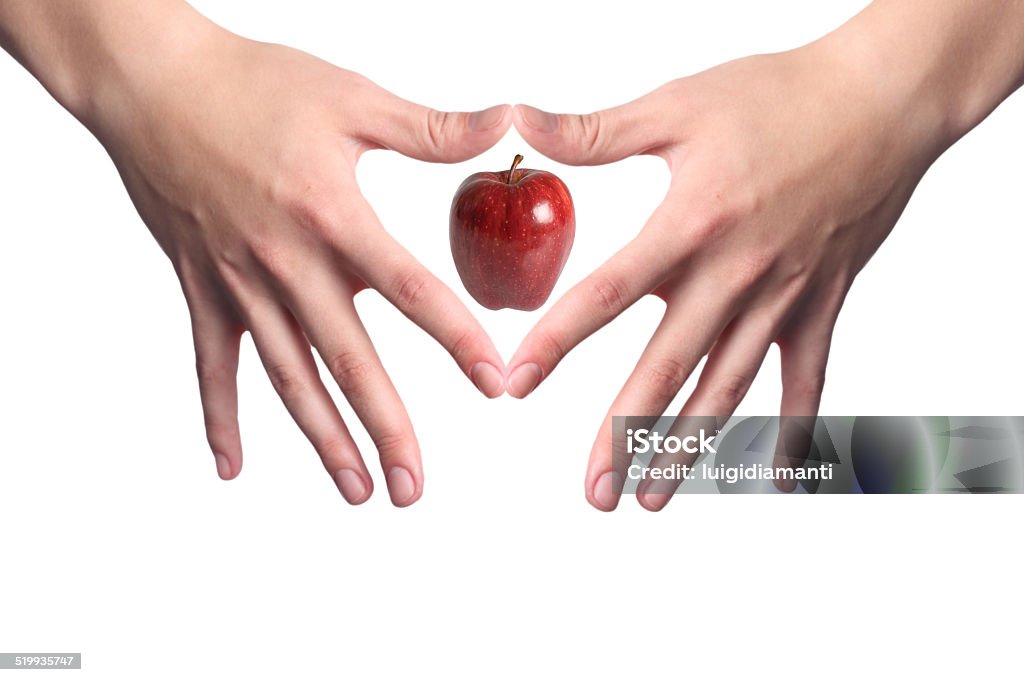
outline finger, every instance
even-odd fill
[[[214,455],[218,474],[223,480],[231,480],[239,474],[242,466],[242,451],[238,421],[237,374],[242,326],[213,303],[190,300],[189,305],[192,321],[197,373],[208,443]]]
[[[618,496],[614,488],[607,485],[607,481],[623,481],[631,459],[622,443],[616,443],[612,436],[612,416],[631,416],[660,415],[679,392],[686,380],[720,334],[729,318],[733,302],[707,289],[706,285],[701,290],[695,289],[673,310],[666,314],[631,375],[613,403],[591,452],[586,484],[589,502],[599,509],[609,511],[617,506]]]
[[[381,227],[371,232],[374,236],[366,241],[365,249],[356,254],[353,264],[359,276],[370,286],[377,290],[411,320],[434,338],[448,351],[464,373],[487,398],[497,398],[505,392],[504,363],[492,340],[475,317],[451,289],[429,271]],[[367,204],[362,220],[379,227],[379,222]]]
[[[678,437],[700,436],[700,430],[712,434],[718,424],[723,424],[735,411],[751,386],[776,334],[777,327],[771,316],[762,313],[733,320],[713,346],[696,388],[685,404],[678,418],[669,429],[669,433]],[[680,479],[662,478],[642,482],[638,489],[638,500],[647,510],[658,511],[665,507],[678,487]],[[663,453],[655,455],[650,464],[651,470],[664,471],[674,470],[675,465],[691,467],[696,461],[701,453],[681,451],[677,453]]]
[[[780,429],[773,464],[774,468],[787,467],[796,468],[804,464],[809,454],[822,393],[835,316],[826,315],[810,319],[780,341],[783,393],[780,412]],[[786,478],[777,478],[774,483],[781,492],[793,492],[796,488],[796,481]]]
[[[571,165],[596,165],[610,163],[638,154],[658,153],[672,142],[672,132],[666,122],[666,107],[675,106],[665,101],[664,91],[658,90],[624,105],[588,114],[555,114],[522,104],[515,106],[513,118],[516,128],[530,146],[555,161]]]
[[[594,272],[563,295],[526,336],[508,364],[507,388],[510,395],[520,399],[531,393],[554,369],[569,352],[585,339],[611,321],[642,297],[650,292],[666,278],[672,265],[669,255],[659,241],[642,233]],[[661,220],[659,213],[665,210],[660,207],[647,226]]]
[[[511,107],[505,104],[493,106],[476,112],[456,112],[440,111],[410,102],[378,88],[360,135],[373,145],[393,150],[415,159],[431,162],[453,163],[473,158],[493,146],[505,133],[511,125]]]
[[[307,277],[308,290],[316,292],[316,296],[292,297],[292,308],[299,322],[377,447],[392,503],[403,508],[417,501],[422,494],[423,476],[419,446],[407,412],[395,388],[383,367],[371,341],[354,308],[351,297],[328,272],[310,272]]]
[[[272,303],[264,302],[249,312],[251,333],[259,356],[275,389],[293,418],[319,455],[327,472],[331,475],[343,497],[351,504],[360,504],[368,499],[372,492],[372,481],[357,447],[330,396],[320,379],[307,341],[287,311]]]

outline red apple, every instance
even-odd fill
[[[455,264],[463,284],[476,301],[492,310],[510,308],[527,311],[537,310],[548,299],[567,260],[574,240],[575,228],[574,208],[568,188],[556,175],[545,171],[516,168],[524,158],[517,154],[509,171],[475,173],[466,179],[457,190],[450,211],[450,243]]]

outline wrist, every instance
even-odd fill
[[[0,40],[5,48],[29,70],[57,100],[77,118],[95,132],[105,118],[117,115],[117,107],[127,104],[131,93],[141,91],[180,74],[182,65],[197,54],[215,32],[225,32],[181,0],[78,0],[74,3],[46,0],[14,0],[0,8]]]
[[[75,72],[68,100],[61,102],[99,138],[110,128],[123,125],[127,116],[164,92],[187,93],[189,84],[207,60],[208,50],[225,31],[208,20],[185,3],[175,1],[142,11],[135,11],[125,20],[112,22],[89,48],[93,60]]]
[[[981,122],[1024,81],[1024,7],[1024,3],[1012,3],[1001,0],[949,0],[940,4],[927,0],[878,0],[837,30],[808,47],[825,51],[858,84],[861,96],[882,102],[908,134],[938,155]]]

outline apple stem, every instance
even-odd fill
[[[516,154],[513,162],[508,174],[507,184],[512,184],[513,180],[513,174],[519,164],[523,161],[524,157],[520,154]]]

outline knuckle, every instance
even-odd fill
[[[277,393],[285,403],[295,401],[306,392],[306,385],[301,376],[293,367],[286,365],[272,365],[265,368],[272,385]]]
[[[720,406],[730,412],[737,407],[746,395],[752,382],[751,378],[742,374],[729,374],[717,380],[711,390],[714,397],[715,405]]]
[[[460,366],[464,364],[467,359],[473,357],[477,348],[481,347],[482,341],[481,333],[479,330],[470,328],[457,332],[451,345],[451,354],[456,361]]]
[[[814,274],[809,265],[803,262],[788,262],[780,258],[773,258],[771,269],[777,270],[780,290],[780,300],[786,302],[789,308],[797,305],[811,295],[814,287]]]
[[[324,169],[322,173],[311,168],[299,172],[291,171],[286,172],[272,184],[271,195],[273,203],[279,207],[287,217],[303,230],[317,236],[329,234],[338,220],[338,209],[339,181],[342,189],[347,185],[334,174]]]
[[[618,463],[625,462],[629,462],[634,458],[630,452],[625,434],[613,434],[611,450],[612,461]]]
[[[339,67],[335,67],[339,73],[346,81],[346,89],[350,91],[355,91],[359,94],[371,94],[376,95],[380,93],[381,88],[368,78],[360,73]]]
[[[810,401],[816,401],[820,399],[825,385],[825,372],[821,371],[798,377],[793,380],[790,388],[795,392],[798,398],[804,399]]]
[[[682,363],[675,359],[666,357],[651,361],[641,370],[640,377],[645,389],[654,397],[664,402],[671,402],[678,394],[690,373],[690,369]]]
[[[322,235],[330,232],[334,221],[334,213],[333,208],[322,193],[310,186],[289,202],[287,209],[294,221],[305,230],[316,235]]]
[[[718,240],[736,220],[733,210],[718,198],[710,198],[700,204],[695,211],[693,224],[689,231],[689,237],[700,245],[705,246]]]
[[[237,304],[247,289],[248,276],[251,271],[253,258],[251,250],[242,246],[230,249],[226,249],[214,254],[212,261],[212,274],[216,279],[220,289],[227,299],[233,303]]]
[[[689,80],[684,77],[677,78],[666,83],[657,88],[651,93],[651,97],[661,103],[675,102],[681,97],[687,94],[687,87],[689,87]]]
[[[755,189],[743,188],[751,183],[720,177],[706,180],[696,187],[686,190],[688,203],[691,207],[692,222],[689,230],[689,236],[703,243],[713,243],[722,237],[743,220],[748,219],[759,211],[760,202]]]
[[[425,143],[431,148],[438,150],[442,150],[446,145],[447,136],[450,134],[452,117],[450,112],[428,108],[425,113],[424,130]]]
[[[335,435],[310,438],[311,443],[318,454],[326,465],[332,465],[332,463],[340,459],[344,459],[345,452],[349,447],[347,441]]]
[[[392,460],[397,459],[406,454],[409,449],[410,439],[408,435],[402,431],[391,428],[380,431],[372,436],[373,441],[378,453],[382,460]]]
[[[625,284],[616,277],[603,274],[594,277],[590,283],[590,296],[598,308],[608,317],[614,317],[623,311],[627,306],[628,298]]]
[[[346,351],[330,356],[326,362],[328,368],[344,394],[361,391],[370,374],[370,367],[368,362],[355,352]]]
[[[249,247],[253,258],[258,265],[273,278],[280,281],[287,281],[291,279],[295,269],[293,265],[291,256],[283,245],[274,240],[262,238],[254,241]]]
[[[577,143],[581,151],[588,156],[592,155],[600,149],[602,137],[602,115],[598,112],[578,115],[574,117],[574,123],[573,127]]]
[[[544,329],[538,329],[535,333],[535,347],[541,356],[547,360],[550,366],[557,364],[568,352],[566,347],[559,336],[555,332]]]
[[[234,379],[234,372],[233,368],[224,363],[214,362],[209,360],[201,354],[197,354],[196,361],[196,371],[201,389],[223,384]]]
[[[394,289],[396,305],[403,311],[411,311],[420,307],[430,291],[430,279],[418,270],[404,274],[398,278]]]
[[[743,291],[750,289],[760,282],[772,269],[775,263],[775,257],[767,252],[754,252],[738,258],[732,267],[730,278],[733,288]]]
[[[762,187],[755,178],[748,175],[743,175],[727,183],[724,191],[718,193],[727,199],[726,204],[728,208],[727,213],[734,218],[755,216],[762,212],[767,203]]]

